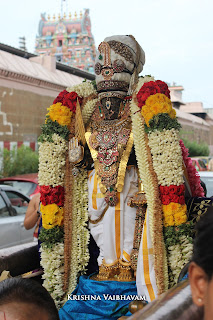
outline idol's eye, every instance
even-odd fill
[[[113,66],[114,71],[120,73],[118,72],[122,72],[125,68],[126,67],[124,62],[120,59],[118,59],[114,61]]]
[[[100,75],[102,66],[100,63],[96,63],[95,66],[95,73],[96,75]]]

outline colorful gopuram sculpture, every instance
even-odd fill
[[[180,126],[170,100],[170,95],[167,84],[150,76],[138,77],[145,62],[145,53],[133,36],[113,36],[107,38],[99,45],[95,63],[96,83],[85,82],[62,91],[50,106],[40,138],[40,148],[39,183],[41,187],[41,209],[43,226],[41,230],[41,263],[44,268],[44,284],[60,306],[66,293],[71,293],[76,287],[78,277],[85,272],[89,259],[88,243],[91,234],[99,249],[98,263],[100,272],[87,279],[93,283],[121,282],[117,287],[122,292],[122,285],[128,283],[131,291],[134,285],[139,295],[145,296],[147,301],[151,301],[176,283],[179,273],[190,258],[192,251],[192,242],[193,222],[188,221],[185,197],[203,196],[200,180],[190,162],[184,146],[179,137]]]
[[[80,13],[78,17],[76,12],[72,18],[71,12],[67,17],[65,13],[62,17],[59,13],[58,21],[55,16],[51,19],[49,15],[47,20],[45,14],[41,14],[41,19],[39,23],[38,34],[36,38],[35,53],[42,55],[48,55],[55,56],[57,61],[68,65],[74,67],[94,73],[94,63],[96,52],[96,50],[93,36],[91,32],[91,23],[89,15],[89,9],[85,9],[84,14]]]

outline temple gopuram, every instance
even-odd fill
[[[86,9],[82,15],[82,11],[78,17],[76,11],[73,17],[70,12],[67,17],[65,12],[62,17],[59,13],[57,20],[54,14],[51,20],[50,14],[46,20],[46,14],[41,14],[41,18],[38,29],[38,35],[36,38],[35,53],[42,55],[46,55],[55,56],[57,61],[68,65],[74,67],[94,73],[94,63],[96,52],[96,50],[93,36],[91,32],[91,23],[89,15],[89,9]]]

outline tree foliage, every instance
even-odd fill
[[[22,146],[18,148],[19,149],[14,148],[11,150],[5,149],[0,153],[1,163],[0,176],[3,177],[7,177],[21,174],[34,173],[38,172],[38,152],[35,152],[29,147],[22,145]]]
[[[209,147],[206,143],[202,143],[200,144],[195,141],[190,141],[187,139],[183,139],[184,144],[189,150],[189,155],[190,157],[203,156],[208,156],[210,152]]]

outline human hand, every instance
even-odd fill
[[[69,161],[74,164],[76,164],[83,160],[84,149],[79,143],[77,138],[75,137],[74,137],[70,139],[69,144]]]

